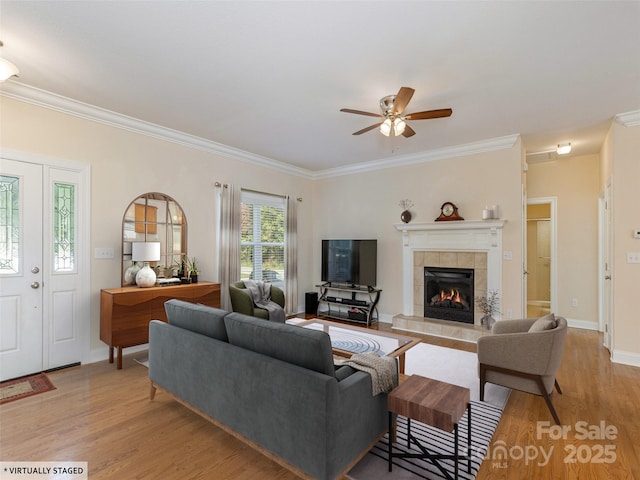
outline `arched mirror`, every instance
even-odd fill
[[[167,195],[153,192],[142,195],[132,201],[125,211],[122,224],[122,269],[121,276],[123,285],[135,284],[135,269],[142,264],[134,262],[133,253],[135,243],[138,248],[144,242],[148,245],[152,245],[159,243],[159,254],[153,256],[155,260],[147,259],[149,265],[155,272],[158,279],[167,279],[176,276],[179,267],[187,256],[187,222],[185,214],[180,206],[174,199]]]

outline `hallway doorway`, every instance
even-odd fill
[[[555,310],[556,288],[556,249],[555,198],[530,198],[527,203],[527,225],[526,229],[527,241],[527,318],[543,316]]]

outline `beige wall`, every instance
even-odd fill
[[[600,159],[599,155],[573,157],[529,165],[527,176],[527,192],[529,200],[540,197],[557,197],[557,308],[555,313],[572,320],[590,323],[592,328],[597,328],[598,316],[598,197],[600,190]],[[573,308],[571,302],[574,298],[578,300],[578,306]]]
[[[613,324],[614,346],[613,359],[618,361],[640,365],[640,309],[637,304],[640,293],[640,264],[628,264],[626,257],[628,252],[640,252],[640,239],[633,238],[632,231],[640,228],[640,126],[627,127],[615,121],[609,133],[608,144],[610,149],[608,153],[613,177],[613,222],[614,226],[613,251],[614,258],[613,265]]]
[[[215,250],[216,245],[214,216],[217,207],[213,185],[215,181],[225,182],[241,187],[272,193],[304,198],[299,207],[299,268],[304,276],[310,269],[313,224],[311,214],[311,181],[247,163],[91,121],[0,96],[2,148],[84,163],[91,165],[91,253],[97,247],[113,247],[117,257],[121,252],[121,223],[124,212],[129,203],[140,194],[156,191],[170,195],[179,202],[186,214],[188,222],[188,252],[202,262],[202,280],[216,279]],[[119,287],[121,266],[118,260],[96,260],[91,258],[91,350],[105,348],[99,340],[99,289]],[[297,304],[303,304],[303,289]]]
[[[514,260],[503,262],[503,317],[510,310],[515,317],[521,315],[522,305],[521,276],[522,254],[521,145],[519,140],[512,148],[345,176],[316,181],[314,199],[314,217],[315,221],[313,275],[316,281],[320,281],[320,241],[324,238],[378,238],[378,286],[383,290],[379,306],[382,317],[402,313],[402,237],[393,225],[400,223],[401,208],[397,204],[401,199],[411,199],[415,205],[411,210],[413,223],[432,222],[439,215],[442,202],[451,201],[459,207],[459,213],[467,220],[481,220],[484,205],[500,205],[501,218],[508,219],[504,231],[504,249],[512,251]]]

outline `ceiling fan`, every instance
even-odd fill
[[[359,135],[379,127],[382,134],[388,136],[392,133],[397,136],[401,135],[407,138],[412,136],[416,133],[407,123],[408,120],[415,120],[448,117],[452,114],[452,109],[440,109],[404,114],[403,113],[415,91],[414,89],[407,87],[401,87],[396,95],[390,95],[383,97],[380,101],[381,114],[372,113],[363,111],[344,108],[339,111],[349,113],[381,118],[380,122],[353,133],[353,135]]]

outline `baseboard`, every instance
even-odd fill
[[[91,350],[88,363],[94,363],[110,359],[109,358],[109,351],[108,347],[99,347],[99,348]],[[144,344],[123,349],[123,355],[144,351],[148,350],[148,344]],[[114,352],[115,357],[116,352]]]
[[[628,365],[636,367],[640,367],[640,353],[623,351],[615,349],[612,354],[611,359],[612,362],[622,364]]]
[[[589,330],[593,330],[598,331],[599,327],[598,323],[593,321],[574,319],[566,318],[569,327]]]

